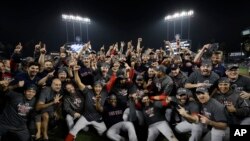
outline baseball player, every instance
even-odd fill
[[[1,141],[1,136],[8,132],[11,132],[15,134],[22,141],[29,141],[30,139],[30,134],[27,125],[27,121],[30,114],[35,108],[35,104],[36,100],[35,97],[37,89],[36,85],[32,84],[28,85],[27,84],[26,90],[25,88],[24,94],[17,93],[13,91],[10,91],[5,94],[10,98],[10,99],[9,103],[8,103],[0,116],[0,139]]]
[[[228,117],[231,125],[232,124],[237,124],[246,125],[250,125],[250,112],[249,101],[248,99],[244,99],[240,97],[239,92],[235,91],[230,88],[230,81],[228,78],[224,77],[220,79],[218,83],[218,91],[213,95],[213,99],[214,98],[224,105],[225,105],[228,112]]]
[[[82,92],[84,94],[85,102],[84,108],[85,106],[84,112],[82,116],[80,116],[79,120],[78,120],[70,131],[65,140],[66,141],[73,141],[79,131],[90,125],[92,125],[97,131],[99,135],[102,135],[106,130],[107,129],[105,123],[103,122],[101,112],[103,108],[102,107],[107,97],[107,91],[103,89],[103,87],[101,81],[95,81],[93,87],[93,89],[89,89],[87,86],[82,83],[79,76],[78,71],[81,68],[78,66],[74,66],[74,74],[75,80],[79,88]]]
[[[125,140],[125,138],[118,134],[122,131],[127,131],[128,133],[128,135],[129,141],[137,141],[137,138],[134,126],[132,122],[128,121],[123,121],[123,114],[126,107],[126,103],[121,103],[119,99],[117,99],[115,95],[110,95],[109,98],[105,104],[102,111],[103,115],[103,119],[105,123],[108,128],[107,133],[107,137],[112,140],[114,141],[118,141]]]
[[[212,127],[211,131],[209,131],[203,139],[203,140],[220,141],[227,138],[226,133],[226,132],[228,128],[227,122],[226,111],[225,106],[220,103],[216,100],[212,98],[211,99],[207,88],[201,87],[200,87],[196,89],[196,95],[199,101],[202,105],[201,114],[199,114],[199,119],[200,123],[205,124],[203,125],[208,127],[208,126]],[[211,132],[211,137],[209,133],[209,132]]]
[[[194,101],[189,101],[189,99],[188,95],[190,92],[190,90],[184,88],[180,88],[177,90],[177,94],[176,97],[173,97],[172,101],[178,104],[178,105],[175,107],[178,112],[178,114],[182,116],[180,124],[179,122],[175,127],[175,129],[178,133],[182,133],[191,132],[191,136],[189,137],[189,141],[199,141],[201,137],[203,129],[203,128],[202,124],[198,122],[199,120],[198,113],[199,115],[200,109],[198,103],[197,103]]]
[[[161,133],[170,141],[177,141],[177,139],[168,124],[165,120],[165,118],[161,111],[163,106],[162,101],[151,102],[148,96],[144,96],[142,99],[143,104],[144,106],[142,111],[147,125],[148,125],[148,136],[147,141],[153,141],[158,137],[159,133]],[[166,102],[165,105],[167,104]]]

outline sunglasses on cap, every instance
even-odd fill
[[[181,94],[178,96],[183,97],[181,96],[186,96],[186,94]]]

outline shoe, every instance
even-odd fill
[[[74,141],[74,135],[73,135],[69,133],[66,137],[65,140],[66,141]]]

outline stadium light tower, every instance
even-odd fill
[[[176,12],[176,13],[165,16],[164,20],[167,21],[167,27],[168,25],[167,29],[168,27],[167,32],[167,40],[168,38],[169,26],[169,22],[172,21],[173,21],[174,25],[174,36],[175,34],[175,21],[181,19],[181,37],[182,35],[182,21],[184,18],[188,18],[188,38],[189,40],[190,24],[190,16],[191,18],[194,14],[194,11],[192,10],[188,10],[190,11],[186,11]]]
[[[82,39],[82,33],[81,26],[82,24],[86,24],[86,35],[87,41],[89,40],[88,37],[88,24],[92,23],[91,22],[91,20],[90,19],[86,17],[83,17],[76,15],[77,16],[73,15],[62,14],[62,19],[65,21],[66,25],[67,43],[68,41],[68,34],[67,23],[70,22],[73,24],[73,28],[74,40],[75,38],[75,23],[79,23],[80,25],[80,35]]]

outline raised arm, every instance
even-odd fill
[[[40,68],[40,72],[43,71],[45,62],[45,56],[46,52],[45,43],[42,48],[41,46],[40,49],[40,55],[38,60],[38,64],[39,63],[41,67]]]
[[[137,47],[136,51],[138,52],[136,53],[139,53],[141,48],[140,48],[142,40],[142,38],[138,38]]]
[[[207,44],[203,46],[201,50],[197,53],[193,61],[193,62],[197,64],[198,63],[201,61],[201,58],[205,51],[207,49],[212,45],[209,44]]]
[[[74,78],[76,83],[81,91],[85,89],[86,86],[81,82],[78,72],[80,68],[80,66],[74,66]]]

